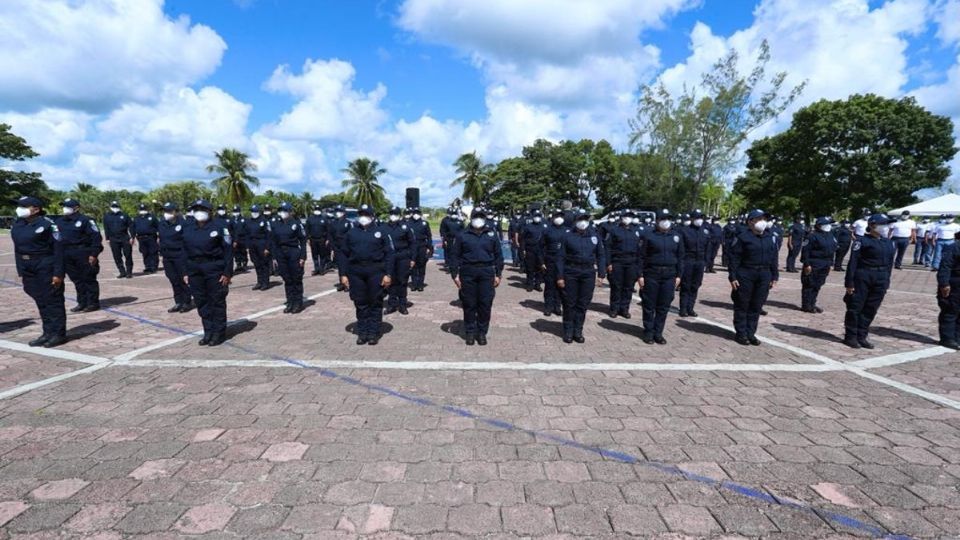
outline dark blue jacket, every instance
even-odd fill
[[[560,254],[560,246],[563,236],[571,231],[564,225],[557,226],[551,223],[541,238],[541,248],[545,256],[548,261],[554,261]]]
[[[729,273],[729,278],[731,282],[738,280],[738,273],[741,268],[762,269],[769,269],[772,274],[772,280],[776,282],[779,278],[778,265],[778,239],[769,231],[764,231],[761,236],[749,231],[744,231],[735,237],[731,243],[731,249]]]
[[[107,239],[117,241],[130,240],[132,221],[129,216],[122,212],[117,213],[107,212],[103,219],[103,225],[105,234]]]
[[[271,250],[276,253],[285,252],[291,250],[297,250],[299,259],[306,260],[307,256],[306,247],[306,235],[303,225],[298,219],[292,217],[285,221],[279,220],[271,226]]]
[[[545,223],[534,223],[532,222],[523,226],[520,233],[521,239],[526,249],[537,250],[540,248],[542,237],[548,227]]]
[[[956,243],[943,247],[941,263],[937,273],[938,288],[949,286],[953,287],[960,284],[960,253],[960,244]]]
[[[233,269],[232,248],[232,239],[227,228],[213,220],[206,222],[202,225],[195,220],[185,222],[182,231],[183,242],[188,264],[188,270],[207,263],[217,262],[220,266],[219,273],[228,277],[232,276]]]
[[[232,217],[233,227],[234,240],[240,242],[246,241],[247,235],[247,230],[246,223],[247,219],[241,215],[240,217]]]
[[[327,241],[327,219],[323,216],[312,215],[307,218],[305,226],[305,230],[308,238],[312,240]]]
[[[416,245],[416,237],[410,223],[399,221],[395,223],[388,223],[382,226],[384,231],[389,235],[398,258],[412,258],[413,252],[412,248]]]
[[[22,276],[25,262],[22,256],[28,256],[32,259],[50,259],[53,266],[53,276],[64,278],[64,254],[59,227],[47,217],[40,216],[30,220],[20,218],[15,221],[11,230],[11,235],[14,245],[17,272],[18,276]]]
[[[692,224],[688,226],[682,226],[677,229],[681,237],[682,242],[684,246],[684,260],[689,261],[706,261],[708,247],[712,240],[711,233],[707,224],[697,227]]]
[[[832,232],[826,232],[818,231],[807,236],[803,243],[800,260],[803,265],[820,268],[834,265],[834,259],[838,244],[837,240]]]
[[[598,275],[601,279],[606,277],[607,262],[606,257],[606,249],[598,231],[589,229],[584,231],[569,228],[567,233],[562,236],[559,253],[554,262],[557,276],[563,278],[565,269],[573,267],[592,267],[596,265]]]
[[[149,214],[145,216],[138,216],[134,218],[131,230],[132,234],[138,237],[155,237],[158,233],[158,220],[152,215]]]
[[[850,288],[854,287],[854,279],[858,270],[882,270],[889,274],[892,270],[896,253],[896,247],[892,240],[883,238],[875,238],[868,234],[853,243],[851,250],[851,254],[845,277],[845,287]]]
[[[371,264],[383,264],[386,275],[390,275],[395,265],[395,250],[389,235],[379,225],[372,224],[367,227],[358,226],[350,227],[343,237],[342,246],[338,258],[340,271],[344,274],[348,273],[351,266],[361,266]]]
[[[657,230],[649,231],[641,237],[639,273],[637,278],[644,277],[645,273],[653,267],[669,267],[673,269],[676,277],[681,277],[683,270],[683,264],[684,245],[683,240],[678,232],[672,228],[666,231]]]
[[[259,217],[246,219],[243,225],[245,230],[244,238],[250,242],[265,242],[269,243],[270,239],[270,232],[271,228],[269,219],[262,215]]]
[[[59,229],[65,252],[76,251],[84,252],[88,256],[97,256],[103,251],[102,236],[94,220],[82,214],[76,213],[69,216],[58,217],[55,222]]]
[[[413,231],[415,238],[415,245],[419,247],[432,249],[433,245],[432,232],[429,223],[422,219],[420,220],[411,220],[407,222],[408,227]]]
[[[639,228],[634,228],[629,226],[617,225],[606,228],[607,232],[604,243],[607,251],[606,253],[608,265],[616,263],[621,264],[639,265],[640,261],[639,253],[642,233]]]
[[[327,232],[330,243],[334,250],[341,250],[344,239],[353,226],[352,222],[345,218],[335,219],[327,222]]]
[[[456,278],[463,266],[493,266],[497,277],[501,276],[504,264],[500,242],[495,232],[485,227],[479,230],[472,228],[460,231],[452,245],[449,260],[452,277]]]
[[[163,256],[177,258],[185,255],[183,237],[183,229],[186,224],[186,220],[182,216],[178,216],[171,221],[162,220],[159,225],[158,229],[159,235],[160,251]]]

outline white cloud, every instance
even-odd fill
[[[193,84],[209,74],[218,66],[226,44],[211,28],[201,25],[191,25],[187,18],[172,20],[162,12],[162,0],[91,0],[83,2],[63,0],[4,0],[0,6],[0,71],[5,78],[0,90],[0,102],[8,109],[28,111],[51,107],[103,112],[127,102],[150,102],[159,98],[165,87]]]
[[[40,154],[40,159],[49,162],[57,162],[64,158],[65,151],[71,148],[75,144],[84,140],[87,136],[93,116],[86,113],[62,109],[45,109],[32,114],[12,112],[0,114],[3,123],[11,124],[11,131],[17,135],[24,138],[33,149]]]
[[[936,5],[934,9],[934,17],[938,25],[937,36],[944,44],[951,45],[955,45],[960,44],[960,0],[940,0]]]

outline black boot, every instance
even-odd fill
[[[31,347],[35,347],[42,346],[50,339],[50,335],[44,334],[33,340],[32,340],[27,344]]]
[[[477,337],[477,344],[481,346],[486,346],[487,344],[487,339],[485,334],[479,334]]]
[[[175,304],[175,305],[168,309],[167,312],[170,313],[179,312],[182,310],[183,306],[182,304]]]
[[[56,347],[66,342],[66,337],[63,333],[58,335],[55,335],[49,338],[43,345],[45,348],[49,348]]]
[[[203,337],[198,341],[198,345],[202,346],[206,346],[210,343],[211,339],[211,335],[207,333],[204,333]]]
[[[226,341],[225,334],[220,332],[213,334],[210,339],[208,345],[212,347],[220,345]]]
[[[71,313],[77,313],[83,311],[86,307],[81,305],[78,304],[78,305],[74,307],[69,310]]]
[[[466,345],[470,346],[474,345],[475,341],[475,336],[471,334],[466,336],[465,341]]]

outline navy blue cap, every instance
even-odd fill
[[[657,220],[670,219],[674,217],[672,213],[669,209],[664,208],[657,212],[656,216]]]
[[[138,210],[147,210],[148,208],[146,204],[144,203],[140,203],[138,206]]]
[[[471,215],[471,219],[476,218],[487,218],[486,213],[484,209],[479,207],[477,207],[472,210]]]
[[[553,209],[552,216],[555,217],[564,217],[564,213],[563,210],[559,209],[555,209],[554,211]]]
[[[217,210],[226,210],[226,206],[223,204],[218,204],[217,206]]]
[[[210,202],[203,199],[198,199],[190,205],[190,210],[197,209],[204,209],[209,211],[213,208]]]
[[[690,217],[693,219],[703,218],[704,216],[703,212],[699,209],[696,209],[690,213]]]
[[[292,212],[294,211],[293,206],[288,202],[282,202],[279,206],[279,210],[281,211]]]
[[[111,201],[110,206],[113,207],[119,207],[120,205],[118,201],[114,200],[115,201]]]
[[[399,207],[395,206],[389,210],[390,215],[402,215],[405,211]],[[409,213],[410,209],[407,209],[408,214]]]
[[[881,225],[888,224],[897,220],[885,214],[874,214],[869,216],[867,220],[870,225],[874,224]]]
[[[339,204],[334,207],[334,211],[337,212],[345,212],[345,209],[343,205]]]
[[[260,206],[256,204],[254,204],[250,206],[249,211],[252,212],[260,212]]]
[[[166,202],[162,207],[164,211],[175,211],[179,210],[179,208],[177,204],[172,202]]]
[[[61,204],[61,206],[71,208],[76,208],[80,206],[80,202],[76,200],[71,198],[66,198],[68,199],[63,200]]]
[[[232,209],[232,212],[241,212],[241,209],[239,205],[234,205]]]
[[[633,210],[627,209],[620,212],[620,217],[632,217],[630,218],[636,217],[636,213]]]
[[[359,207],[358,212],[359,215],[364,215],[372,217],[374,216],[374,212],[372,208],[368,205],[364,204]]]
[[[42,207],[43,205],[42,201],[39,198],[30,196],[23,196],[13,201],[17,206],[22,207]]]
[[[575,214],[575,220],[577,220],[590,219],[590,213],[583,209],[578,209]]]
[[[755,209],[750,211],[747,215],[747,221],[750,221],[754,219],[761,218],[769,218],[770,214],[760,209]]]
[[[828,216],[822,216],[817,218],[815,222],[816,226],[820,226],[834,223],[834,221],[832,217]]]
[[[270,203],[266,203],[263,205],[263,209],[266,210],[272,210],[272,207]]]
[[[412,207],[409,209],[411,213],[420,213],[421,211],[421,209],[420,208],[415,206],[416,207]]]

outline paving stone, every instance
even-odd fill
[[[215,531],[222,530],[230,520],[236,511],[234,507],[230,505],[222,503],[210,503],[190,508],[184,513],[176,523],[175,528],[179,531],[188,534],[203,534]]]
[[[335,528],[341,513],[341,508],[337,506],[321,504],[308,504],[293,507],[282,526],[283,530],[289,530],[299,533],[307,533],[321,531],[330,531]]]
[[[35,500],[42,501],[49,501],[67,499],[71,497],[90,483],[80,479],[73,478],[68,479],[52,481],[34,490],[31,495]]]
[[[246,535],[257,532],[266,531],[271,531],[279,528],[286,518],[290,510],[284,506],[274,505],[265,505],[249,508],[243,508],[238,510],[233,516],[226,528],[229,531]]]
[[[603,509],[591,505],[576,504],[554,509],[557,526],[560,532],[568,533],[576,535],[600,535],[612,532],[609,521]]]
[[[426,504],[416,504],[399,508],[393,524],[396,529],[407,533],[419,535],[446,530],[448,508],[442,506]]]
[[[499,532],[502,526],[499,509],[485,504],[465,504],[450,509],[448,516],[448,523],[447,528],[452,531],[475,535],[481,535]]]
[[[128,506],[121,503],[107,503],[94,505],[85,506],[68,521],[64,526],[67,529],[74,531],[86,533],[93,533],[111,528],[125,516],[132,509]]]
[[[554,534],[556,530],[555,520],[553,515],[553,511],[550,507],[526,504],[521,504],[514,506],[504,506],[501,510],[504,530],[521,535],[537,536],[541,535]]]
[[[656,532],[665,532],[667,529],[655,508],[647,506],[631,505],[619,505],[609,510],[610,519],[614,532],[643,536]]]
[[[686,504],[665,505],[658,508],[660,514],[670,531],[701,535],[714,534],[722,530],[719,524],[707,509]]]
[[[121,519],[116,526],[119,531],[129,534],[138,534],[165,531],[171,527],[187,508],[182,504],[164,502],[152,502],[138,505]]]

